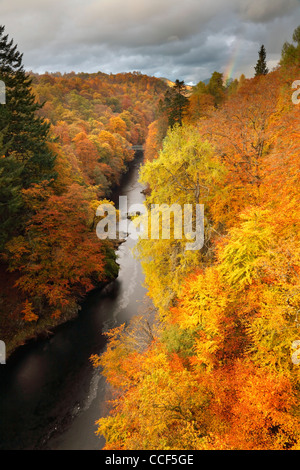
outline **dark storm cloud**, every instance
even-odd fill
[[[237,8],[241,15],[242,19],[255,22],[261,22],[265,23],[270,21],[276,18],[280,18],[285,16],[294,11],[297,1],[289,0],[284,1],[280,0],[264,0],[256,1],[250,0],[240,1]]]
[[[18,44],[19,48],[24,54],[24,63],[27,69],[42,72],[47,71],[102,71],[108,73],[136,70],[152,75],[165,76],[174,80],[178,78],[196,82],[209,77],[214,70],[223,72],[230,63],[235,63],[234,73],[237,77],[242,73],[252,77],[260,45],[265,44],[270,67],[275,66],[279,59],[282,45],[286,40],[291,40],[293,30],[298,26],[300,9],[300,0],[121,0],[36,0],[0,0],[0,22],[6,26],[6,31]]]

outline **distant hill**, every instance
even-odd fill
[[[168,79],[163,77],[159,77],[160,81],[161,80],[169,86],[172,87],[174,86],[175,82],[172,82],[172,81]]]
[[[163,77],[159,77],[161,81],[162,80],[165,83],[170,87],[173,87],[175,84],[176,83],[168,79]],[[187,93],[188,95],[192,92],[193,86],[189,85],[185,85],[186,87]]]

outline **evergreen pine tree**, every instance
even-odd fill
[[[8,35],[4,35],[4,26],[0,26],[0,79],[4,82],[6,89],[6,104],[0,106],[0,131],[4,131],[3,142],[6,147],[5,156],[14,155],[16,159],[24,165],[23,174],[24,178],[24,186],[29,186],[32,182],[36,182],[54,177],[53,168],[55,158],[48,149],[47,142],[49,139],[49,124],[39,117],[36,113],[42,106],[35,102],[35,98],[31,90],[32,79],[25,72],[22,63],[22,54],[19,53],[16,45],[13,45],[13,40],[8,41]]]
[[[268,74],[269,71],[266,64],[266,53],[264,45],[262,45],[259,51],[259,58],[255,67],[255,76],[264,75]]]
[[[167,112],[169,124],[171,128],[177,123],[181,127],[183,119],[185,110],[189,102],[188,98],[185,96],[186,88],[184,82],[177,79],[173,87],[168,90],[165,95],[164,108]]]
[[[21,182],[21,175],[23,168],[12,156],[0,158],[0,222],[1,226],[0,233],[0,250],[2,250],[5,244],[13,233],[21,227],[23,219],[22,209],[23,205],[21,191],[22,187]]]
[[[0,223],[1,227],[0,242],[0,251],[4,244],[16,230],[21,230],[26,216],[22,207],[21,189],[29,187],[32,183],[36,183],[46,180],[52,180],[55,176],[54,167],[55,157],[48,148],[49,134],[49,124],[37,115],[37,111],[42,107],[35,100],[31,87],[32,79],[25,73],[22,63],[22,56],[13,43],[4,32],[4,26],[0,26],[0,80],[4,83],[6,100],[5,104],[0,104]]]

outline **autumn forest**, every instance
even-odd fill
[[[106,378],[112,392],[110,415],[97,419],[97,434],[106,438],[105,450],[300,450],[300,360],[297,355],[300,317],[300,184],[300,103],[294,82],[300,79],[300,26],[294,31],[292,43],[283,43],[280,64],[270,71],[266,68],[264,47],[260,50],[253,78],[224,79],[222,73],[215,71],[208,80],[189,87],[182,81],[171,82],[137,72],[113,74],[97,73],[26,73],[21,54],[4,27],[0,27],[0,79],[5,85],[6,103],[0,105],[0,339],[5,342],[8,356],[27,341],[76,317],[81,302],[90,291],[106,285],[118,277],[117,241],[97,239],[97,206],[111,200],[135,158],[135,146],[143,146],[144,152],[140,181],[145,187],[145,205],[148,209],[153,204],[204,204],[204,246],[199,250],[185,251],[186,240],[177,239],[172,232],[170,239],[139,239],[133,252],[142,264],[148,296],[154,309],[151,326],[147,317],[140,316],[109,331],[106,353],[90,356],[93,367]]]

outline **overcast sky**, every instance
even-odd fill
[[[18,45],[18,49],[24,53],[23,62],[26,69],[41,73],[48,72],[97,72],[114,73],[132,71],[138,71],[153,76],[184,80],[188,83],[196,83],[210,77],[215,70],[238,78],[242,73],[252,78],[260,46],[264,43],[267,53],[268,66],[271,70],[279,62],[282,46],[285,41],[292,42],[293,31],[300,23],[300,0],[0,0],[0,24],[4,25],[6,32]]]

